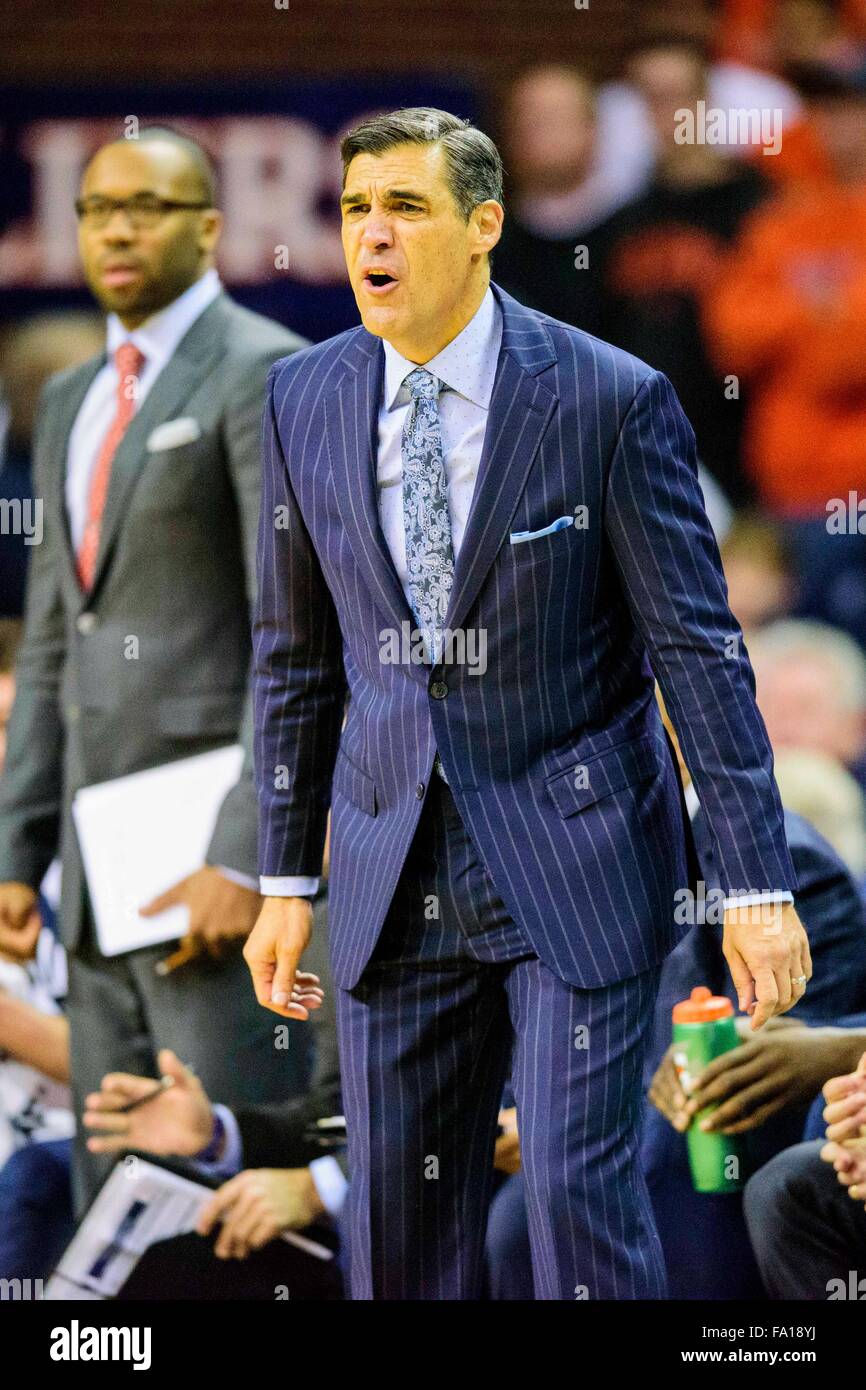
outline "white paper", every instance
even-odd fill
[[[93,908],[100,950],[106,957],[181,938],[187,932],[189,912],[185,906],[174,906],[153,917],[141,917],[138,909],[202,866],[223,799],[239,777],[243,761],[242,747],[236,744],[84,788],[75,795],[72,808]]]
[[[200,1211],[213,1194],[211,1189],[132,1154],[115,1166],[44,1289],[43,1299],[50,1301],[73,1301],[113,1298],[131,1274],[142,1254],[154,1243],[194,1230]],[[281,1238],[319,1259],[333,1260],[332,1250],[295,1232],[284,1232]]]
[[[127,1280],[142,1254],[154,1243],[194,1229],[199,1212],[212,1193],[208,1188],[132,1155],[114,1168],[47,1284],[43,1296],[45,1300],[112,1298]]]

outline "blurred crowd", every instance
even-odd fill
[[[556,65],[528,67],[503,91],[494,123],[509,177],[505,232],[493,260],[493,279],[522,302],[618,345],[667,373],[694,427],[708,509],[721,551],[731,602],[755,669],[758,703],[770,735],[815,966],[814,986],[790,1016],[743,1042],[748,1053],[686,1097],[670,1069],[670,1011],[660,1019],[647,1080],[646,1171],[667,1256],[672,1294],[685,1297],[827,1297],[827,1283],[866,1259],[866,1073],[866,656],[866,435],[866,25],[861,6],[818,0],[728,4],[721,39],[661,32],[634,44],[617,79],[596,85],[571,53]],[[317,1023],[319,1057],[282,1116],[255,1107],[238,1119],[245,1161],[221,1169],[209,1155],[215,1102],[172,1052],[160,1059],[176,1084],[142,1113],[132,1147],[197,1160],[221,1182],[199,1236],[149,1272],[140,1265],[134,1295],[159,1287],[183,1297],[183,1270],[198,1261],[198,1288],[214,1296],[269,1296],[290,1257],[292,1285],[315,1297],[339,1297],[339,1282],[272,1239],[284,1230],[330,1230],[338,1247],[341,1195],[310,1183],[303,1127],[340,1107],[331,1021]],[[45,948],[29,963],[0,969],[0,1277],[45,1275],[73,1228],[68,1176],[71,1118],[61,962],[52,943],[55,894],[48,880],[40,897]],[[29,464],[36,400],[46,378],[103,350],[100,315],[58,313],[7,324],[0,335],[0,506],[34,499]],[[505,1096],[488,1246],[490,1298],[532,1297],[516,1120]],[[743,1197],[702,1199],[691,1191],[683,1137],[684,1124],[709,1099],[723,1106],[723,1123],[753,1139],[756,1174]],[[4,530],[0,552],[0,755],[12,702],[27,569],[34,538]],[[759,140],[685,139],[678,112],[766,112]],[[708,962],[689,938],[672,956],[664,1001],[697,982],[727,991],[721,955]],[[107,1084],[102,1114],[138,1093],[141,1078]],[[209,1239],[222,1222],[215,1253],[236,1272],[217,1280]]]

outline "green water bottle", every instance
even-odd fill
[[[706,986],[700,986],[692,990],[690,998],[675,1005],[672,1011],[675,1066],[682,1090],[689,1094],[698,1075],[715,1058],[740,1044],[734,1021],[734,1009],[728,997],[714,996]],[[744,1147],[737,1136],[701,1132],[699,1122],[718,1107],[711,1104],[694,1117],[686,1135],[693,1185],[696,1191],[706,1193],[728,1193],[741,1190],[746,1180]]]

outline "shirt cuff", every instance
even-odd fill
[[[258,881],[255,877],[233,869],[220,865],[213,865],[221,875],[230,881],[259,893],[259,886]]]
[[[328,1213],[336,1220],[340,1217],[348,1188],[348,1182],[337,1161],[333,1156],[325,1156],[314,1160],[309,1165],[309,1170],[320,1198]]]
[[[241,1171],[243,1164],[243,1154],[241,1134],[237,1121],[232,1111],[222,1104],[215,1104],[213,1108],[223,1126],[225,1139],[221,1157],[211,1162],[195,1161],[205,1175],[215,1178],[231,1178]]]
[[[732,908],[770,903],[794,903],[793,893],[786,890],[772,890],[774,891],[756,892],[739,895],[728,896],[723,901],[723,907],[725,911]]]
[[[289,876],[281,877],[274,877],[262,876],[259,880],[259,890],[263,896],[306,897],[313,897],[318,893],[320,882],[318,877]]]

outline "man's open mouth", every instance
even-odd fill
[[[385,271],[368,271],[365,277],[366,282],[373,287],[378,288],[384,288],[385,286],[397,283],[396,278]]]

